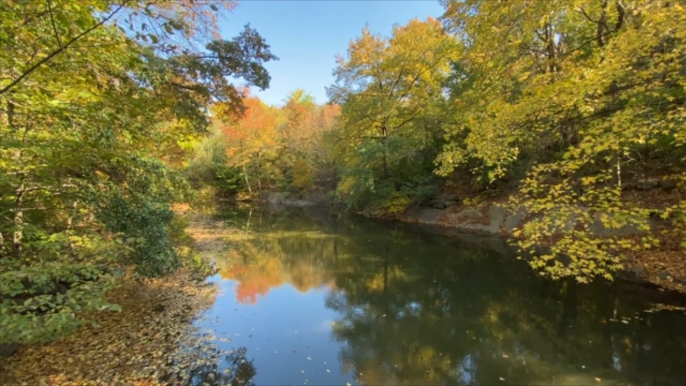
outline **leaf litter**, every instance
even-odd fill
[[[208,308],[215,300],[218,287],[200,282],[183,269],[163,278],[139,281],[129,278],[123,280],[122,284],[108,294],[108,300],[121,305],[121,312],[104,312],[81,315],[92,323],[81,328],[77,332],[45,345],[22,346],[13,356],[0,361],[0,385],[128,385],[141,386],[186,384],[196,368],[216,366],[220,356],[234,351],[218,350],[214,341],[231,342],[228,338],[218,338],[211,333],[197,331],[191,323],[199,312]]]

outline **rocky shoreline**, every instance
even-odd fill
[[[443,227],[476,234],[496,235],[504,240],[512,239],[514,230],[525,222],[528,214],[522,210],[512,213],[501,203],[493,203],[476,206],[467,206],[455,204],[456,200],[448,197],[432,201],[429,206],[414,206],[407,209],[401,216],[384,216],[368,215],[370,217]],[[650,255],[651,259],[633,259],[626,263],[626,269],[618,274],[620,278],[646,284],[655,285],[664,290],[676,291],[686,295],[686,257],[682,257],[681,261],[666,261],[659,250]],[[594,233],[600,235],[611,235],[616,234],[629,235],[639,233],[636,229],[629,227],[614,229],[605,228],[598,219],[590,228]]]

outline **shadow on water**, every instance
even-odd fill
[[[571,281],[549,281],[532,272],[501,239],[456,233],[446,236],[444,230],[404,224],[375,221],[322,210],[255,210],[249,211],[224,210],[218,218],[235,231],[220,251],[215,254],[224,294],[208,312],[202,326],[220,334],[235,335],[224,347],[234,347],[244,341],[252,345],[250,362],[245,351],[233,350],[250,369],[243,370],[238,382],[317,384],[355,383],[368,384],[633,384],[680,385],[686,382],[686,316],[683,312],[654,311],[654,299],[634,284],[600,282],[580,286]],[[226,369],[236,365],[236,357],[226,358],[227,365],[199,370],[196,379],[216,382]],[[330,360],[316,365],[313,354]],[[234,378],[226,378],[218,384],[237,384]],[[242,371],[233,369],[226,374],[238,375]]]

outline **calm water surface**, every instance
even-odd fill
[[[503,241],[466,234],[445,236],[431,228],[377,221],[322,211],[255,209],[251,211],[224,210],[219,220],[236,231],[211,252],[221,272],[213,278],[222,289],[214,304],[195,324],[214,337],[217,349],[231,352],[220,364],[217,374],[230,373],[232,382],[262,385],[447,384],[470,385],[503,384],[568,384],[619,385],[631,384],[686,385],[686,315],[682,312],[652,310],[661,299],[630,283],[579,285],[563,281],[554,282],[538,277],[521,261],[516,260]],[[195,381],[220,380],[222,376],[206,375]]]

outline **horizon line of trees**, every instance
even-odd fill
[[[678,261],[686,249],[686,108],[686,2],[681,1],[643,0],[561,0],[507,3],[485,0],[444,0],[445,14],[438,20],[430,18],[395,26],[390,37],[375,35],[366,27],[337,61],[335,84],[328,88],[329,106],[340,107],[340,115],[316,132],[316,146],[306,153],[289,152],[290,135],[299,127],[288,110],[300,105],[292,100],[282,109],[252,106],[255,114],[224,126],[234,139],[226,159],[244,178],[244,190],[265,187],[299,193],[316,187],[310,171],[325,171],[335,183],[335,197],[354,209],[397,215],[411,205],[426,202],[457,181],[484,196],[511,196],[510,209],[527,212],[527,222],[515,233],[523,253],[533,253],[532,267],[553,278],[572,276],[583,283],[601,275],[610,280],[628,258],[642,258],[656,249]],[[256,145],[248,145],[247,137],[262,137]],[[539,245],[549,246],[548,253],[535,253]],[[314,149],[321,151],[322,157],[314,157]]]

